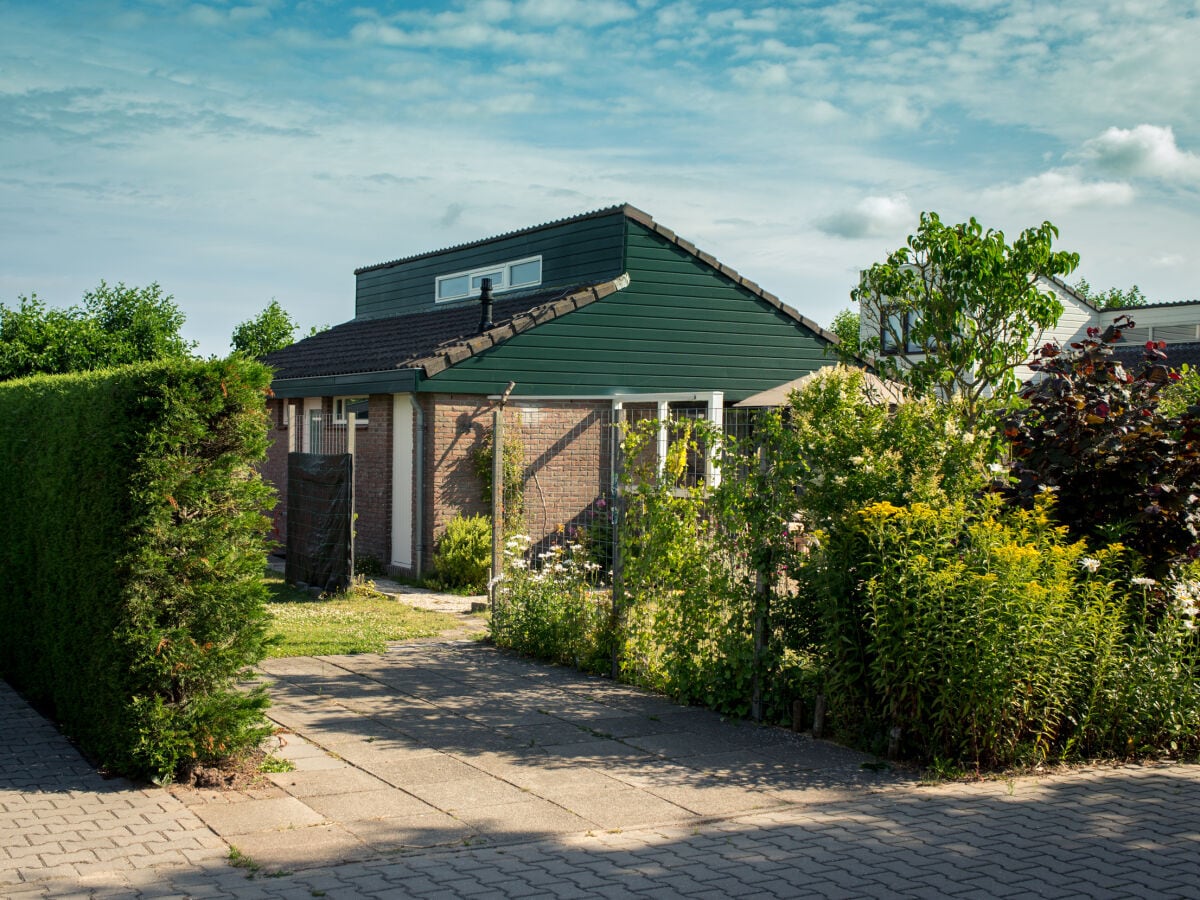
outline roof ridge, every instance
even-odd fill
[[[622,203],[562,218],[477,239],[358,268],[353,271],[356,276],[363,273],[402,264],[451,252],[482,245],[495,241],[591,218],[595,218],[620,212],[630,217],[651,219],[646,213],[628,203]]]

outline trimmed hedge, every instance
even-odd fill
[[[0,531],[0,673],[35,702],[48,706],[66,733],[111,771],[164,782],[193,764],[208,762],[255,745],[266,734],[264,691],[237,689],[236,680],[264,655],[267,622],[262,578],[273,493],[252,467],[267,450],[265,401],[270,371],[256,362],[233,359],[165,361],[73,375],[39,376],[0,384],[0,492],[5,504]]]

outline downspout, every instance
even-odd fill
[[[424,496],[423,492],[424,476],[424,424],[423,409],[416,396],[413,392],[409,396],[414,412],[414,544],[414,576],[419,580],[423,573],[424,545]]]

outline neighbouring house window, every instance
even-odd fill
[[[481,290],[483,278],[490,278],[495,292],[535,286],[542,282],[542,258],[538,256],[441,276],[436,279],[435,300],[439,302],[473,297]]]
[[[899,348],[903,344],[906,353],[919,353],[923,350],[912,338],[918,314],[914,311],[903,312],[885,308],[881,313],[880,346],[881,353],[892,355],[901,352]]]
[[[334,398],[334,423],[339,424],[346,424],[348,413],[355,413],[357,425],[366,425],[368,421],[368,398],[364,396],[355,396],[353,397],[340,397]]]

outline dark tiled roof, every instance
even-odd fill
[[[611,294],[629,284],[627,275],[596,284],[541,289],[520,296],[497,299],[493,307],[494,328],[479,334],[480,305],[476,301],[404,316],[349,321],[266,356],[263,361],[275,369],[274,379],[357,374],[418,367],[428,377],[536,325],[551,320]]]
[[[1165,364],[1173,369],[1177,369],[1186,362],[1192,368],[1200,367],[1200,342],[1182,342],[1180,343],[1168,343],[1163,350],[1167,357]],[[1119,360],[1127,367],[1135,366],[1143,360],[1144,344],[1138,343],[1116,344],[1113,349],[1113,357]]]

